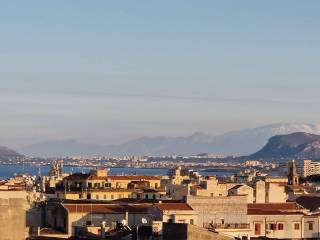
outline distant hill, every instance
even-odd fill
[[[10,149],[6,147],[0,146],[0,160],[13,159],[17,159],[22,157],[22,155],[13,150]]]
[[[104,155],[108,156],[131,155],[156,155],[158,156],[176,154],[193,154],[206,152],[210,147],[211,137],[201,133],[196,133],[187,137],[168,138],[170,137],[156,137],[152,138],[144,137],[130,141],[126,143],[118,145],[109,145],[85,144],[74,140],[56,141],[48,141],[35,144],[19,149],[19,151],[31,156],[53,157],[58,156],[74,156],[78,155],[85,156],[98,156]]]
[[[268,143],[259,151],[248,157],[257,159],[276,158],[297,158],[320,159],[320,135],[317,135],[303,132],[291,133],[293,134],[275,136],[269,139]]]
[[[216,136],[211,136],[201,132],[197,132],[189,136],[181,137],[167,137],[163,136],[157,137],[143,137],[129,141],[125,143],[116,145],[98,144],[88,144],[80,142],[76,140],[59,140],[47,141],[34,144],[18,149],[18,151],[26,155],[52,157],[81,155],[85,156],[104,155],[108,156],[125,155],[155,155],[159,156],[166,155],[186,155],[204,153],[209,153],[229,155],[235,154],[240,155],[248,155],[263,147],[270,137],[277,135],[289,134],[296,132],[305,132],[309,133],[320,134],[320,125],[302,124],[279,123],[260,127],[228,132],[224,134]]]

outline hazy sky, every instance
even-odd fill
[[[185,1],[132,1],[79,1],[42,1],[2,1],[0,7],[0,144],[15,147],[50,139],[76,139],[84,142],[117,143],[141,136],[155,136],[159,135],[176,136],[192,134],[195,130],[213,134],[219,134],[229,130],[251,127],[277,122],[302,122],[315,123],[319,121],[320,57],[319,0],[307,1],[283,0],[253,1]]]

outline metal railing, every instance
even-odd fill
[[[204,224],[204,227],[208,229],[246,229],[250,228],[250,224],[246,223],[224,223],[226,224],[218,223],[206,223],[208,224]]]

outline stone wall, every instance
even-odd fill
[[[202,227],[207,224],[211,223],[216,224],[238,223],[239,224],[243,223],[247,223],[247,200],[246,196],[238,196],[216,197],[206,197],[192,196],[188,196],[187,203],[199,214],[198,219],[196,223],[197,226]]]

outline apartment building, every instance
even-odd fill
[[[316,162],[311,160],[299,160],[301,161],[296,161],[297,171],[298,175],[301,177],[307,177],[307,176],[320,174],[320,162]]]
[[[113,200],[123,198],[135,198],[133,197],[142,198],[154,198],[152,197],[160,198],[165,194],[164,190],[160,186],[161,178],[154,176],[139,176],[135,175],[119,176],[109,176],[106,169],[92,171],[88,174],[77,173],[63,178],[62,183],[55,188],[57,198],[63,199],[82,200],[80,199],[107,200]],[[153,191],[151,195],[151,190]]]
[[[288,198],[288,195],[286,191],[287,182],[288,182],[287,178],[266,177],[265,179],[261,180],[257,180],[254,184],[253,189],[254,187],[254,202],[257,203],[273,203],[286,202]]]

